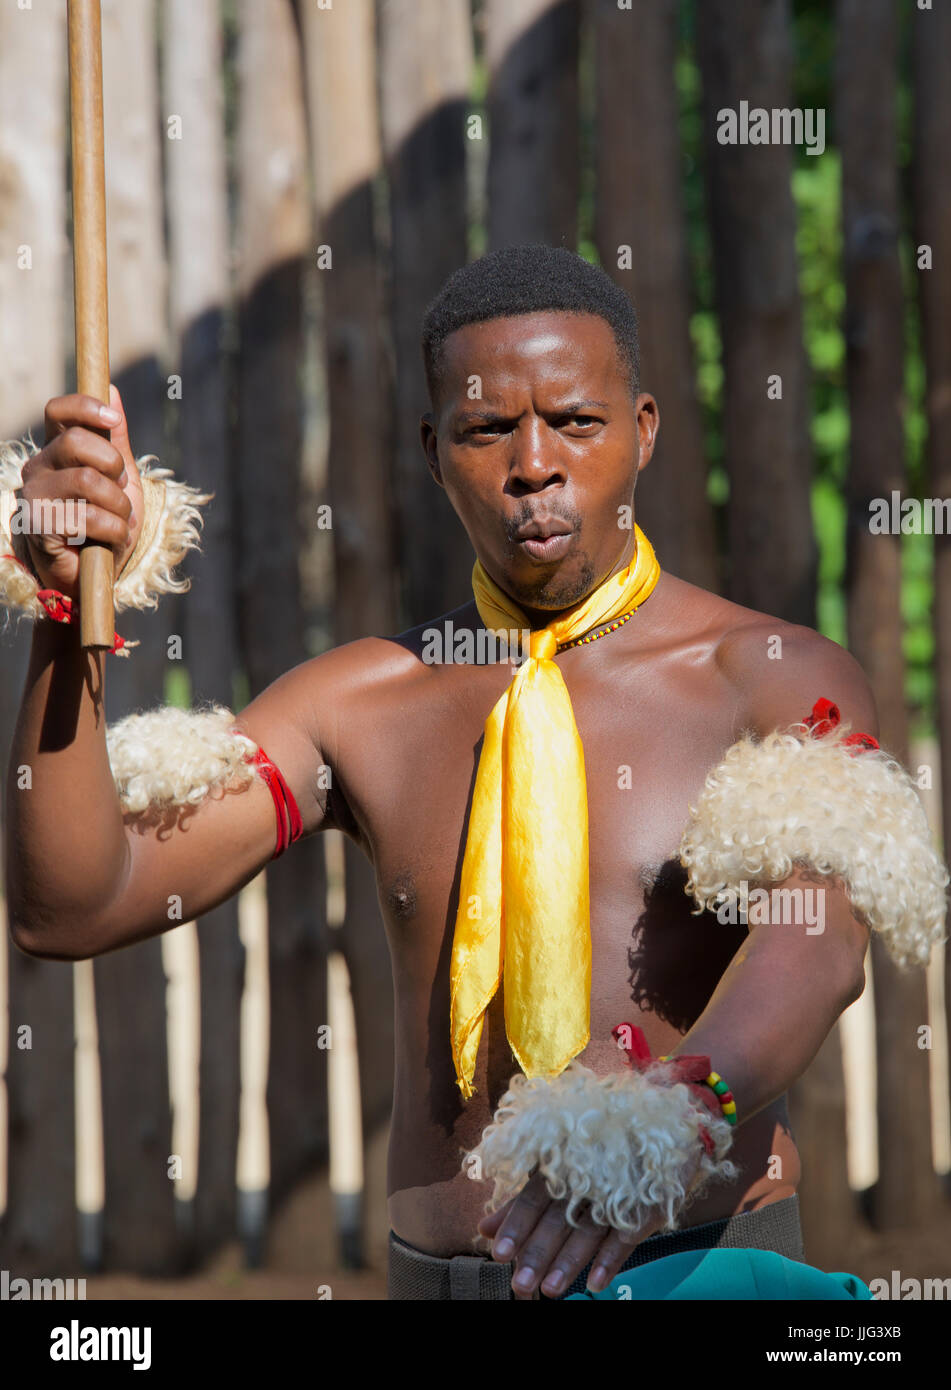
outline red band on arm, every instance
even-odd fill
[[[292,792],[280,771],[260,746],[254,755],[249,755],[246,760],[258,766],[274,800],[278,828],[277,845],[272,859],[276,859],[303,834],[303,822],[298,806]]]
[[[702,1055],[682,1055],[663,1063],[665,1079],[669,1084],[684,1083],[694,1098],[717,1118],[723,1118],[720,1101],[704,1082],[711,1070],[710,1058]],[[652,1056],[643,1030],[637,1025],[625,1024],[612,1028],[612,1035],[625,1055],[629,1066],[638,1071],[645,1071],[656,1064]],[[712,1158],[715,1154],[715,1145],[707,1128],[701,1124],[698,1128],[698,1134],[705,1150]],[[627,1046],[623,1041],[625,1034],[631,1037],[631,1046]]]
[[[46,610],[52,620],[68,625],[76,623],[78,612],[78,603],[54,589],[41,588],[37,590],[36,597]],[[0,559],[10,559],[33,578],[37,577],[32,569],[16,556],[11,553],[2,553]],[[114,633],[114,640],[110,652],[114,654],[126,646],[126,640],[117,633]]]

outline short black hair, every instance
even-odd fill
[[[426,377],[431,401],[435,405],[442,377],[442,350],[447,336],[463,326],[493,319],[550,310],[599,315],[613,330],[620,360],[627,371],[632,397],[638,396],[640,371],[637,315],[628,294],[603,270],[566,248],[537,244],[509,246],[489,253],[452,273],[426,310],[422,327],[422,347]]]

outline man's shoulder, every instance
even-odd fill
[[[391,635],[370,635],[340,644],[309,660],[300,669],[312,684],[334,688],[336,693],[357,695],[377,687],[392,688],[403,681],[425,676],[430,669],[423,656],[429,633],[437,632],[443,637],[448,629],[471,625],[470,603]]]
[[[716,646],[716,664],[736,692],[741,726],[759,736],[805,719],[818,698],[830,698],[839,708],[842,720],[856,730],[878,735],[878,715],[867,675],[855,657],[842,646],[809,627],[731,604]]]

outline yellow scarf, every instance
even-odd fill
[[[485,1012],[504,975],[505,1028],[514,1055],[527,1076],[558,1074],[589,1043],[591,958],[587,803],[583,751],[567,688],[553,657],[558,647],[636,608],[649,597],[661,573],[647,536],[635,525],[636,553],[628,568],[612,576],[573,609],[530,635],[530,653],[487,718],[471,808],[451,960],[451,1044],[458,1085],[465,1100],[469,1100]],[[488,630],[530,627],[523,611],[493,582],[477,560],[471,577],[480,618]]]

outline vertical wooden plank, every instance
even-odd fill
[[[168,466],[165,414],[167,399],[164,360],[167,348],[167,266],[163,232],[162,133],[158,81],[156,10],[154,0],[129,5],[117,0],[102,0],[102,29],[111,374],[122,395],[136,457],[154,453],[161,464]],[[166,635],[180,631],[179,596],[166,595],[155,610],[124,612],[116,624],[123,636],[141,641],[128,660],[110,661],[105,706],[110,723],[141,704],[161,701],[168,667]]]
[[[372,0],[358,1],[329,11],[305,10],[304,29],[319,244],[331,247],[334,267],[323,276],[325,352],[329,402],[329,490],[334,548],[334,637],[338,645],[366,635],[393,633],[397,624],[394,561],[392,465],[387,422],[392,418],[393,398],[386,363],[380,256],[373,220],[373,182],[381,167]],[[340,939],[350,975],[362,1067],[360,1085],[363,1118],[367,1129],[389,1114],[392,1103],[392,1068],[371,1061],[394,1056],[393,984],[372,867],[352,842],[345,842],[346,914]],[[409,431],[410,406],[420,413],[418,348],[401,372],[410,396],[399,413],[400,431]],[[416,470],[436,494],[415,438]],[[405,234],[402,218],[415,215],[404,199],[396,219]],[[401,292],[418,298],[410,279]]]
[[[805,1073],[790,1089],[788,1101],[790,1119],[802,1167],[802,1181],[799,1191],[804,1246],[808,1263],[824,1269],[846,1267],[860,1226],[858,1202],[849,1185],[845,1124],[845,1094],[840,1024],[835,1024]]]
[[[594,10],[596,53],[597,137],[596,241],[602,266],[631,295],[638,314],[642,389],[657,395],[662,426],[653,458],[637,484],[637,514],[665,569],[708,590],[719,590],[713,514],[706,492],[707,472],[689,326],[690,296],[681,178],[682,159],[674,69],[677,15],[677,0],[637,0],[632,9],[620,10],[614,0],[598,0]]]
[[[880,716],[883,745],[907,763],[909,751],[902,648],[901,583],[901,535],[871,535],[869,502],[906,486],[901,401],[903,382],[903,304],[898,245],[900,223],[896,119],[898,43],[896,7],[888,0],[838,0],[836,73],[837,125],[842,157],[847,369],[851,427],[848,491],[849,516],[848,617],[850,646],[870,677]],[[879,1150],[879,1179],[873,1194],[874,1219],[879,1227],[909,1227],[923,1216],[935,1194],[930,1137],[928,1056],[917,1047],[918,1028],[927,1021],[926,985],[923,971],[899,972],[876,936],[871,949],[875,977]]]
[[[486,58],[489,71],[489,241],[492,248],[513,244],[539,242],[575,249],[577,244],[579,175],[578,100],[579,0],[486,0]]]
[[[300,392],[299,377],[302,346],[302,265],[311,243],[307,190],[306,124],[299,43],[290,0],[243,0],[239,8],[239,120],[237,133],[240,325],[238,478],[237,501],[242,649],[252,696],[304,658],[299,581]],[[267,871],[269,963],[272,998],[268,1104],[271,1144],[271,1195],[275,1201],[327,1151],[327,1097],[325,1057],[317,1048],[317,1029],[326,1019],[325,869],[321,837],[311,837]]]
[[[930,266],[916,268],[926,371],[927,451],[927,494],[933,498],[951,499],[951,302],[951,84],[948,80],[948,55],[951,51],[951,10],[947,5],[913,12],[914,136],[914,218],[916,246],[930,248]],[[951,529],[934,536],[934,624],[936,647],[935,665],[944,856],[951,863]],[[951,1008],[951,950],[945,950],[945,1002]],[[951,1195],[951,1175],[947,1176],[948,1190]]]
[[[897,48],[896,15],[890,0],[874,0],[860,7],[839,2],[837,13],[837,124],[842,157],[846,349],[850,411],[848,615],[850,645],[867,671],[874,689],[882,728],[882,741],[907,758],[908,737],[901,644],[902,622],[900,609],[901,535],[871,535],[869,502],[907,485],[900,398],[903,380],[903,304],[898,249],[899,215],[895,113]],[[865,88],[869,79],[883,85],[873,93]]]
[[[0,439],[17,438],[33,425],[38,444],[43,442],[42,419],[44,401],[65,388],[63,314],[67,257],[65,189],[65,6],[39,6],[26,10],[7,4],[0,9],[0,190],[0,362]],[[74,1194],[73,1027],[72,967],[28,958],[11,944],[0,900],[0,928],[7,960],[9,1015],[1,1050],[5,1055],[6,1119],[0,1139],[7,1151],[7,1191],[0,1203],[0,1265],[14,1276],[66,1277],[78,1272]],[[6,797],[31,794],[8,783],[8,750],[22,694],[32,627],[27,623],[0,633],[0,775]]]
[[[435,485],[423,458],[419,437],[419,418],[429,407],[421,365],[420,326],[427,305],[449,274],[466,262],[466,154],[465,115],[472,65],[471,22],[467,0],[385,0],[380,10],[381,116],[389,191],[391,235],[391,300],[396,380],[396,437],[395,456],[404,624],[417,623],[466,601],[471,595],[472,555],[463,528],[442,490]]]
[[[111,358],[112,377],[122,391],[134,451],[164,454],[163,413],[165,393],[160,364],[166,337],[166,272],[163,240],[155,8],[150,0],[134,5],[104,0],[102,14]],[[167,1177],[171,1135],[166,1038],[165,980],[159,938],[100,958],[94,964],[102,1076],[105,1175],[104,1255],[107,1266],[154,1274],[176,1267],[177,1251],[172,1181]],[[142,639],[128,661],[111,659],[106,684],[106,708],[110,724],[135,708],[161,702],[167,659],[163,633],[173,628],[173,605],[166,597],[155,612],[119,615],[122,635]]]
[[[795,238],[795,210],[791,188],[793,154],[789,144],[720,144],[718,112],[739,109],[741,100],[753,108],[790,108],[791,59],[789,0],[764,0],[760,5],[738,6],[727,0],[711,0],[696,9],[704,94],[704,131],[718,306],[722,332],[724,376],[723,412],[725,449],[729,478],[729,595],[734,601],[794,622],[814,626],[817,553],[812,524],[810,497],[812,465],[808,421],[807,367],[803,342]],[[769,378],[781,379],[782,399],[768,399]]]
[[[811,627],[815,622],[816,549],[810,508],[811,458],[807,413],[808,396],[795,251],[795,211],[791,189],[793,151],[784,144],[719,144],[720,111],[739,111],[740,101],[770,110],[790,106],[791,49],[787,0],[769,0],[758,6],[737,6],[716,0],[697,9],[709,202],[725,375],[723,409],[726,461],[729,478],[729,593],[734,601]],[[812,1233],[832,1229],[843,1242],[854,1225],[854,1208],[845,1162],[845,1095],[837,1032],[790,1091],[791,1120],[803,1160],[804,1222]],[[782,400],[767,399],[768,376],[781,377]],[[817,1159],[832,1144],[833,1161]]]
[[[202,554],[188,556],[191,588],[183,605],[184,651],[193,704],[211,699],[233,708],[237,654],[234,598],[233,501],[227,406],[228,375],[222,324],[229,295],[229,242],[225,159],[222,34],[217,0],[169,0],[164,9],[164,119],[168,136],[166,150],[171,310],[181,388],[175,407],[178,429],[177,474],[215,497],[204,511]],[[240,1089],[240,1007],[244,962],[235,897],[198,922],[201,1035],[199,1074],[199,1154],[194,1209],[188,1222],[196,1251],[205,1252],[235,1231],[235,1187]]]

